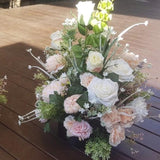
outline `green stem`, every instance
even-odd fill
[[[86,47],[86,41],[88,34],[88,29],[86,25],[85,28],[86,29],[85,36],[85,49]]]

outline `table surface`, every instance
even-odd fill
[[[32,47],[34,54],[43,56],[43,50],[46,46],[50,45],[50,41],[49,37],[52,32],[62,28],[61,24],[67,16],[71,18],[70,11],[76,12],[73,7],[75,2],[71,1],[71,3],[61,1],[46,5],[36,5],[23,7],[9,10],[1,9],[0,14],[0,75],[8,75],[8,86],[7,84],[8,95],[7,93],[8,101],[7,105],[0,105],[0,160],[76,160],[89,160],[89,158],[82,152],[71,146],[61,139],[51,134],[45,134],[43,131],[43,125],[36,121],[28,123],[19,127],[17,123],[17,115],[22,115],[34,109],[34,104],[35,100],[34,89],[38,82],[33,81],[33,71],[27,69],[28,64],[34,65],[36,63],[25,50]],[[160,77],[159,61],[160,59],[159,51],[160,33],[160,1],[156,0],[116,0],[115,9],[113,16],[113,20],[110,24],[114,26],[115,30],[119,32],[130,25],[138,22],[142,22],[146,20],[150,23],[148,27],[141,26],[130,32],[125,36],[125,42],[129,43],[131,50],[143,58],[147,57],[149,62],[153,63],[153,67],[150,71],[151,79],[148,84],[154,88],[155,94],[148,103],[151,103],[150,112],[151,115],[156,115],[160,114],[160,102],[159,79],[154,77]],[[113,148],[111,160],[160,160],[160,119],[153,117],[154,118],[144,120],[144,123],[137,124],[127,131],[127,140],[123,142],[117,148]],[[130,141],[130,135],[134,136],[135,133],[140,135],[140,138],[135,137],[134,143]]]

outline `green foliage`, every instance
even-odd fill
[[[108,79],[109,77],[112,81],[117,82],[119,81],[119,75],[115,73],[109,73],[107,77]]]
[[[93,117],[98,115],[98,113],[106,113],[104,112],[108,111],[109,108],[103,105],[99,104],[94,104],[94,106],[90,107],[87,112],[87,117]]]
[[[39,101],[38,104],[38,109],[42,110],[41,111],[41,117],[45,119],[50,119],[54,116],[55,116],[57,112],[56,108],[53,104],[49,104],[42,101]]]
[[[34,75],[34,79],[37,80],[43,81],[47,81],[47,77],[41,72],[36,73]]]
[[[82,47],[79,45],[73,45],[71,49],[75,56],[75,57],[79,59],[80,57],[81,59],[83,55],[82,54],[83,50],[82,52]]]
[[[87,35],[86,41],[86,45],[91,45],[96,48],[100,47],[99,46],[99,38],[96,34],[92,34],[88,36]]]
[[[44,51],[44,54],[50,56],[54,55],[55,54],[56,54],[54,49],[50,48],[51,47],[46,47]]]
[[[79,32],[83,35],[86,35],[87,33],[87,28],[85,26],[78,23],[78,28]]]
[[[76,30],[77,29],[72,28],[70,29],[64,29],[64,33],[62,37],[62,38],[64,42],[64,43],[68,45],[68,43],[70,40],[74,41],[75,40]]]
[[[0,94],[0,103],[6,104],[7,103],[7,99],[5,95]]]
[[[73,85],[68,88],[68,96],[70,96],[76,94],[82,94],[84,91],[84,87],[83,87],[79,84],[80,85],[77,84],[75,85]]]
[[[108,44],[108,48],[107,46],[105,53],[104,51],[104,56],[105,60],[106,60],[112,47],[118,42],[118,38],[115,38],[113,41]],[[111,57],[112,59],[112,56]]]
[[[151,95],[149,92],[145,91],[142,91],[138,93],[137,97],[146,97],[144,98],[148,99],[152,96]]]
[[[52,104],[46,103],[42,101],[39,101],[38,104],[38,109],[40,109],[41,113],[41,118],[48,119],[53,119],[60,120],[64,114],[63,107],[64,106],[59,106]]]
[[[56,92],[54,92],[54,94],[49,95],[50,103],[51,104],[53,104],[55,106],[63,106],[64,98]]]
[[[77,102],[82,108],[84,104],[88,102],[88,92],[87,91],[83,93],[76,102]]]
[[[147,76],[146,73],[144,73],[138,70],[138,71],[135,72],[135,80],[134,78],[135,83],[136,83],[140,86],[141,85],[147,80]]]
[[[35,89],[35,93],[37,94],[41,94],[43,89],[43,86],[37,86]]]
[[[44,132],[46,133],[50,132],[50,126],[49,122],[47,122],[44,127]]]
[[[88,156],[89,154],[93,160],[106,160],[110,158],[111,146],[109,145],[107,136],[105,136],[101,134],[102,135],[97,135],[92,138],[89,139],[86,144],[85,148],[85,152]]]

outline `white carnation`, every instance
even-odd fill
[[[137,122],[141,121],[139,122],[143,122],[144,116],[145,118],[148,114],[147,103],[146,103],[144,98],[143,97],[139,97],[135,99],[130,103],[129,102],[128,107],[126,105],[126,109],[127,108],[132,108],[135,115],[136,116],[135,121]]]
[[[88,93],[89,101],[92,103],[102,104],[106,106],[110,106],[109,107],[114,105],[117,100],[118,102],[118,83],[111,81],[113,80],[107,79],[100,79],[96,77],[95,76],[87,88],[88,89]]]
[[[134,77],[135,76],[131,73],[133,73],[133,69],[131,68],[127,62],[122,59],[117,59],[113,60],[110,60],[107,64],[107,70],[106,68],[105,72],[110,73],[114,72],[115,73],[119,75],[119,81],[122,82],[126,82],[133,81]]]

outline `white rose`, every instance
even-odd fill
[[[111,81],[113,80],[107,79],[100,79],[96,77],[94,78],[93,79],[89,85],[87,89],[88,89],[88,93],[89,101],[92,103],[102,104],[108,107],[109,105],[109,107],[114,105],[117,100],[118,102],[118,83]]]
[[[62,33],[59,31],[55,31],[57,32],[52,33],[50,37],[52,41],[51,42],[51,48],[55,49],[56,50],[60,50],[61,48],[60,42],[62,41]]]
[[[100,72],[102,70],[103,66],[103,62],[104,58],[101,53],[94,51],[90,51],[86,62],[87,66],[87,70],[91,72]]]
[[[114,72],[115,73],[119,75],[119,81],[122,82],[126,82],[133,81],[134,77],[135,76],[131,73],[133,73],[133,69],[131,68],[127,62],[122,59],[117,59],[113,60],[110,60],[107,64],[107,70],[106,68],[105,72],[110,73]]]
[[[76,6],[78,10],[78,21],[80,22],[81,17],[82,17],[84,22],[86,26],[88,25],[93,11],[94,9],[95,4],[93,3],[91,2],[93,1],[86,1],[84,2],[80,1]]]

